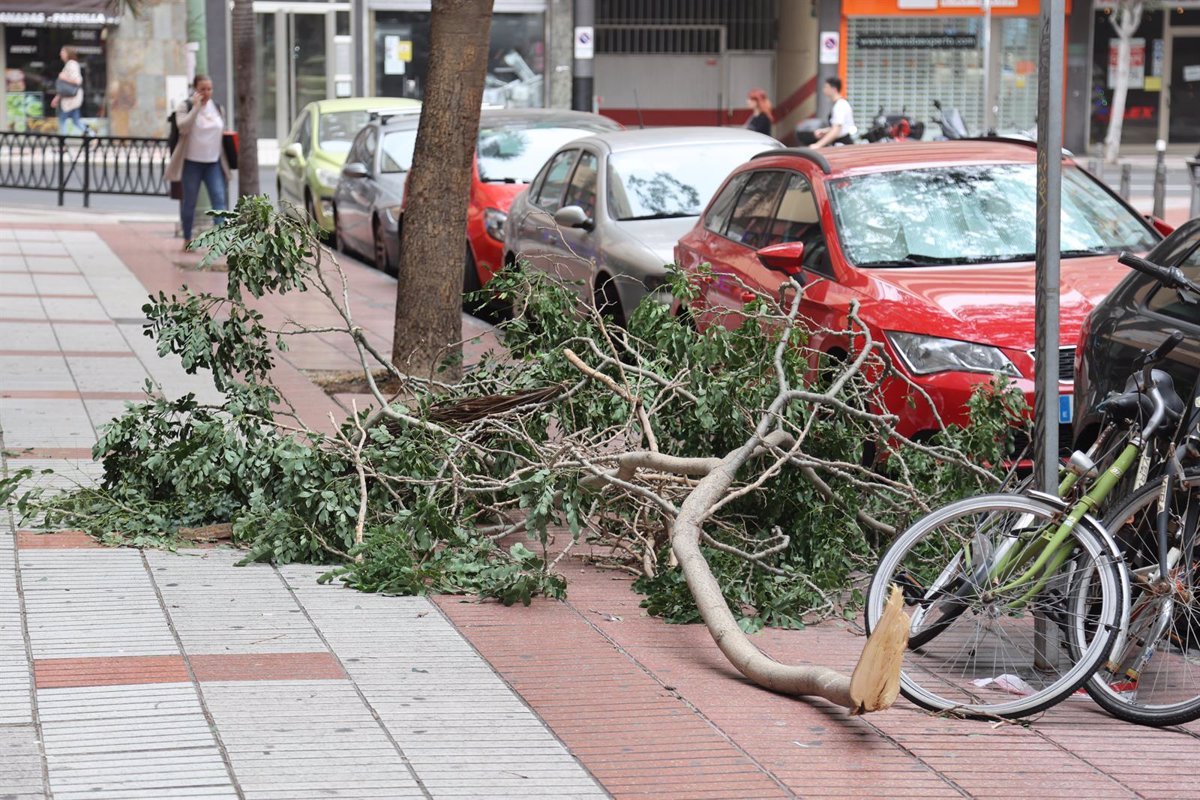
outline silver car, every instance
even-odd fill
[[[398,115],[376,114],[355,137],[348,154],[333,199],[333,222],[337,249],[369,256],[375,267],[388,272],[395,272],[399,254],[398,230],[406,178],[411,164],[419,120],[418,113],[403,113]]]
[[[783,147],[777,140],[748,130],[733,128],[695,127],[621,131],[599,134],[565,144],[548,160],[530,186],[514,200],[504,227],[506,263],[524,262],[530,268],[557,276],[621,324],[649,292],[666,302],[666,266],[672,262],[675,242],[694,226],[696,219],[729,172],[758,153]]]

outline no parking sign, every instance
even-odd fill
[[[840,33],[836,31],[828,31],[820,33],[819,64],[837,64],[839,59],[840,41]]]
[[[575,26],[574,45],[574,58],[578,60],[594,59],[594,30],[593,26]]]

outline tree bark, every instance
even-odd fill
[[[1131,40],[1140,26],[1144,3],[1139,0],[1138,2],[1122,2],[1108,19],[1118,38],[1118,49],[1117,72],[1112,101],[1110,105],[1110,119],[1104,142],[1104,160],[1108,163],[1116,163],[1119,155],[1129,83]]]
[[[431,50],[427,86],[406,191],[406,208],[402,223],[392,360],[400,370],[425,377],[444,367],[440,380],[456,380],[461,374],[461,316],[467,211],[489,45],[492,0],[434,0],[431,17]]]
[[[255,64],[256,51],[255,20],[252,0],[234,0],[231,18],[236,119],[239,139],[238,172],[239,196],[258,195],[260,191],[259,167],[257,148],[258,133],[257,98],[258,83]]]

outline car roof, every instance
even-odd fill
[[[969,140],[918,142],[896,142],[848,145],[812,150],[808,148],[797,148],[762,154],[755,162],[758,166],[777,165],[782,161],[808,161],[828,165],[828,175],[835,175],[971,164],[1035,164],[1037,155],[1036,142],[1012,139],[982,138]]]
[[[482,109],[480,119],[480,129],[491,127],[579,127],[585,129],[604,127],[614,130],[620,130],[620,125],[609,118],[594,113],[556,109],[534,108],[506,108],[504,109]],[[402,130],[416,128],[419,124],[419,115],[413,114],[389,118],[385,124],[385,130]]]
[[[420,107],[420,101],[406,98],[378,97],[368,97],[364,98],[344,98],[321,100],[314,103],[319,114],[333,113],[343,111],[379,110]]]
[[[575,141],[570,144],[601,143],[612,152],[621,152],[689,144],[724,143],[759,143],[766,149],[781,146],[776,139],[743,128],[707,127],[698,126],[690,127],[675,127],[619,130],[595,134]]]

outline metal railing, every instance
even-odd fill
[[[167,196],[170,187],[164,176],[170,155],[166,139],[130,137],[85,137],[32,133],[0,132],[0,187],[54,191],[58,192],[58,205],[63,206],[66,194],[82,194],[84,207],[89,207],[91,195],[128,195]]]

